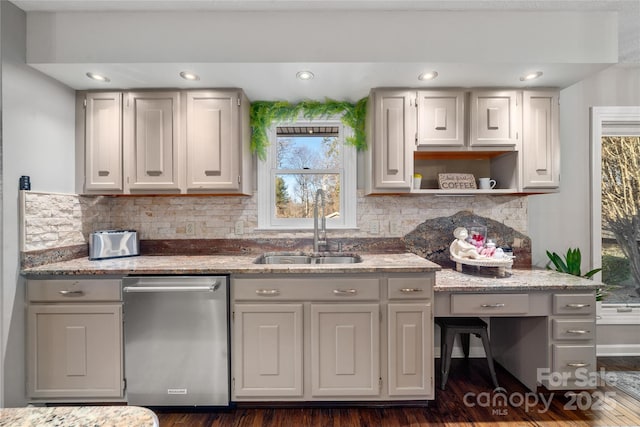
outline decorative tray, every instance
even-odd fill
[[[512,267],[513,263],[513,257],[507,257],[502,259],[490,258],[473,259],[467,258],[460,258],[453,255],[449,255],[451,260],[456,263],[456,271],[462,272],[462,265],[468,265],[480,267],[497,267],[499,276],[505,276],[506,272],[506,268]]]

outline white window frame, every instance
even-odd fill
[[[277,169],[276,158],[277,143],[275,143],[277,126],[337,126],[339,130],[339,138],[342,144],[342,167],[337,171],[340,175],[340,218],[327,218],[327,229],[356,229],[357,188],[357,155],[355,147],[345,143],[346,138],[353,136],[353,129],[343,124],[338,116],[326,119],[310,120],[299,119],[293,122],[281,123],[275,123],[266,131],[270,141],[274,141],[267,147],[267,155],[264,161],[258,159],[258,181],[257,185],[258,211],[258,230],[313,230],[313,218],[276,218],[275,213],[275,175],[282,170]],[[327,172],[334,172],[334,169]]]
[[[640,122],[640,107],[591,107],[591,114],[591,250],[592,268],[602,268],[602,232],[601,228],[602,220],[601,204],[602,200],[601,194],[602,168],[601,142],[603,136],[612,135],[613,132],[604,132],[605,127],[611,127],[619,124],[621,133],[625,133],[624,128],[625,124]],[[625,303],[611,303],[603,302],[598,324],[640,324],[640,308],[635,304],[630,305]],[[595,280],[601,281],[601,273],[597,273],[594,277]],[[598,355],[603,355],[598,351]]]

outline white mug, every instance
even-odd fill
[[[496,181],[487,177],[488,178],[479,178],[479,188],[482,189],[494,189],[496,185]]]

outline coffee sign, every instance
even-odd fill
[[[442,173],[438,174],[439,188],[447,190],[448,189],[477,189],[476,182],[475,178],[473,174],[451,173]]]

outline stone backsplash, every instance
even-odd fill
[[[86,244],[91,231],[106,229],[136,229],[141,240],[212,239],[310,239],[311,231],[270,231],[257,229],[257,197],[215,196],[131,196],[121,197],[54,194],[25,191],[23,195],[23,252],[37,251]],[[527,235],[527,198],[523,196],[500,195],[456,196],[417,195],[365,196],[359,190],[357,206],[357,229],[329,231],[329,239],[391,239],[402,238],[428,219],[452,216],[461,211],[468,211],[481,217],[489,218],[523,234]],[[242,221],[243,234],[235,234],[237,221]]]

